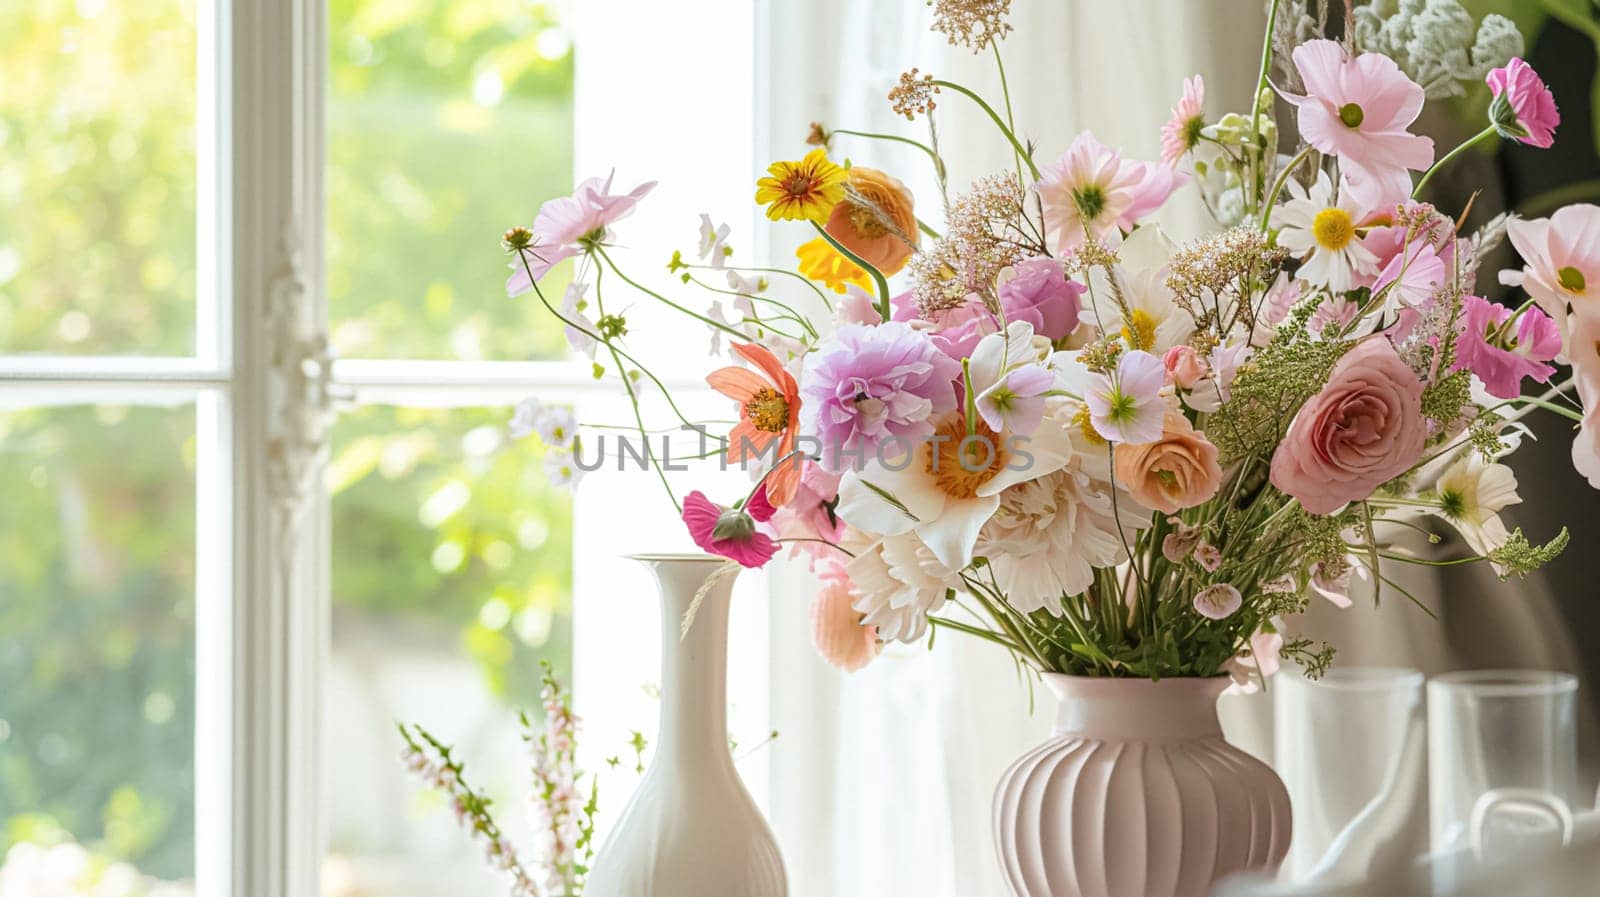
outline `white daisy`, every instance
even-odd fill
[[[1326,286],[1334,292],[1344,292],[1354,287],[1352,273],[1377,274],[1377,257],[1363,245],[1356,226],[1365,210],[1357,206],[1349,190],[1341,190],[1336,203],[1333,197],[1333,188],[1325,172],[1320,172],[1309,191],[1292,177],[1287,184],[1291,199],[1273,209],[1270,224],[1278,230],[1277,243],[1305,260],[1296,276],[1309,283]]]

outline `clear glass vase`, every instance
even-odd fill
[[[1425,769],[1424,759],[1423,674],[1409,668],[1336,668],[1317,681],[1292,671],[1272,681],[1277,768],[1290,792],[1295,835],[1282,872],[1285,880],[1362,880],[1374,868],[1396,860],[1406,862],[1427,850],[1422,817]]]
[[[1487,670],[1452,673],[1434,678],[1428,684],[1430,837],[1434,854],[1455,860],[1438,864],[1442,875],[1459,875],[1482,862],[1492,862],[1536,845],[1560,846],[1572,837],[1572,809],[1584,805],[1578,791],[1576,764],[1576,677],[1564,673],[1524,670]]]

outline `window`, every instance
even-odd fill
[[[512,405],[532,392],[598,420],[627,420],[614,389],[593,381],[540,308],[506,300],[495,234],[570,187],[575,171],[664,180],[658,200],[628,223],[635,272],[657,272],[661,247],[693,245],[696,202],[750,238],[749,143],[635,140],[641,127],[662,135],[715,127],[751,134],[752,9],[720,0],[697,19],[639,0],[283,0],[274,4],[227,0],[64,0],[22,5],[0,25],[0,668],[0,890],[191,897],[407,897],[494,879],[450,818],[403,778],[392,721],[417,720],[458,742],[516,830],[525,767],[511,709],[535,708],[536,658],[552,659],[575,683],[592,769],[623,748],[628,730],[652,728],[657,614],[646,574],[614,560],[679,530],[664,501],[618,520],[614,508],[657,486],[649,475],[606,475],[583,507],[545,483],[536,452],[505,434]],[[753,599],[735,613],[734,735],[747,746],[766,737],[765,606]],[[659,326],[650,357],[680,359],[705,336],[640,312],[640,325]],[[617,771],[602,786],[614,819],[632,779]],[[605,32],[607,52],[584,61],[585,34]],[[698,383],[704,366],[666,364],[679,380]],[[616,65],[618,57],[651,64],[649,80]],[[762,755],[746,771],[759,795]]]

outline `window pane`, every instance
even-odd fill
[[[333,497],[333,656],[326,683],[326,780],[329,793],[330,853],[323,880],[326,897],[400,897],[503,892],[505,882],[482,862],[482,849],[457,827],[442,798],[415,785],[401,765],[395,721],[415,722],[458,746],[470,780],[493,794],[501,826],[527,843],[525,823],[528,761],[516,721],[518,708],[538,717],[539,659],[549,660],[564,678],[570,669],[571,522],[568,497],[546,484],[533,439],[512,443],[505,432],[510,409],[420,409],[373,406],[344,416],[336,428],[327,484]]]
[[[0,894],[144,893],[116,889],[124,878],[188,881],[194,870],[195,614],[195,406],[174,407],[66,406],[0,412],[0,649]]]
[[[207,0],[141,0],[137,2],[31,0],[5,3],[0,18],[0,353],[111,354],[189,354],[194,346],[196,286],[196,3]]]
[[[572,69],[569,41],[552,5],[516,0],[331,0],[328,205],[328,292],[334,349],[345,357],[521,359],[558,356],[565,344],[550,316],[531,299],[510,301],[503,292],[508,262],[496,243],[499,232],[515,224],[530,224],[539,201],[571,189]],[[559,298],[567,276],[564,266],[546,285]]]

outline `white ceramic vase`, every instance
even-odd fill
[[[1045,681],[1060,703],[1053,736],[1020,758],[1003,774],[994,801],[994,824],[1002,872],[1014,897],[1203,897],[1220,877],[1245,869],[1275,870],[1287,852],[1292,827],[1286,787],[1271,768],[1224,741],[1215,704],[1229,679],[1170,678],[1159,681],[1045,675]]]
[[[724,560],[704,555],[634,555],[653,571],[659,588],[662,622],[661,716],[654,757],[618,823],[596,857],[585,890],[586,897],[786,897],[787,883],[781,855],[768,825],[738,777],[728,745],[726,719],[726,656],[729,603],[734,576],[725,577],[707,593],[686,636],[680,636],[681,622],[697,591]]]

